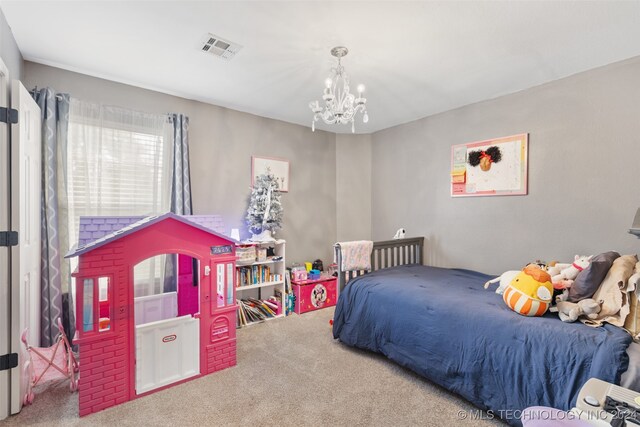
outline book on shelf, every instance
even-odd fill
[[[236,287],[254,285],[270,282],[281,281],[282,279],[282,275],[277,273],[272,273],[271,268],[266,265],[254,265],[250,266],[241,266],[236,269]]]
[[[280,303],[275,300],[275,296],[265,300],[250,298],[236,300],[238,308],[237,322],[237,326],[241,327],[251,323],[263,321],[269,318],[272,318],[278,315]]]

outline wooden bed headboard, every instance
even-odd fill
[[[424,256],[424,237],[397,239],[374,242],[371,257],[371,271],[375,271],[384,268],[410,264],[423,264]],[[341,267],[342,265],[342,256],[340,244],[338,243],[334,245],[336,262],[338,266],[338,286],[340,293],[351,278],[360,276],[369,272],[364,270],[358,271],[343,271]]]

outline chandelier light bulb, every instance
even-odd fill
[[[326,88],[330,88],[332,84],[332,80],[331,78],[327,78],[325,81],[325,84]]]
[[[364,84],[360,84],[357,86],[357,90],[359,94],[362,94],[365,90],[365,86]]]

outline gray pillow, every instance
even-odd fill
[[[577,302],[583,299],[590,298],[595,294],[611,267],[615,259],[619,258],[620,254],[614,251],[610,251],[594,256],[591,260],[590,265],[578,274],[573,284],[569,289],[568,301],[573,302]]]

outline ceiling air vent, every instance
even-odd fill
[[[238,52],[242,49],[241,45],[229,41],[221,38],[213,34],[209,33],[203,39],[201,46],[201,51],[226,60],[232,59],[235,55]]]

